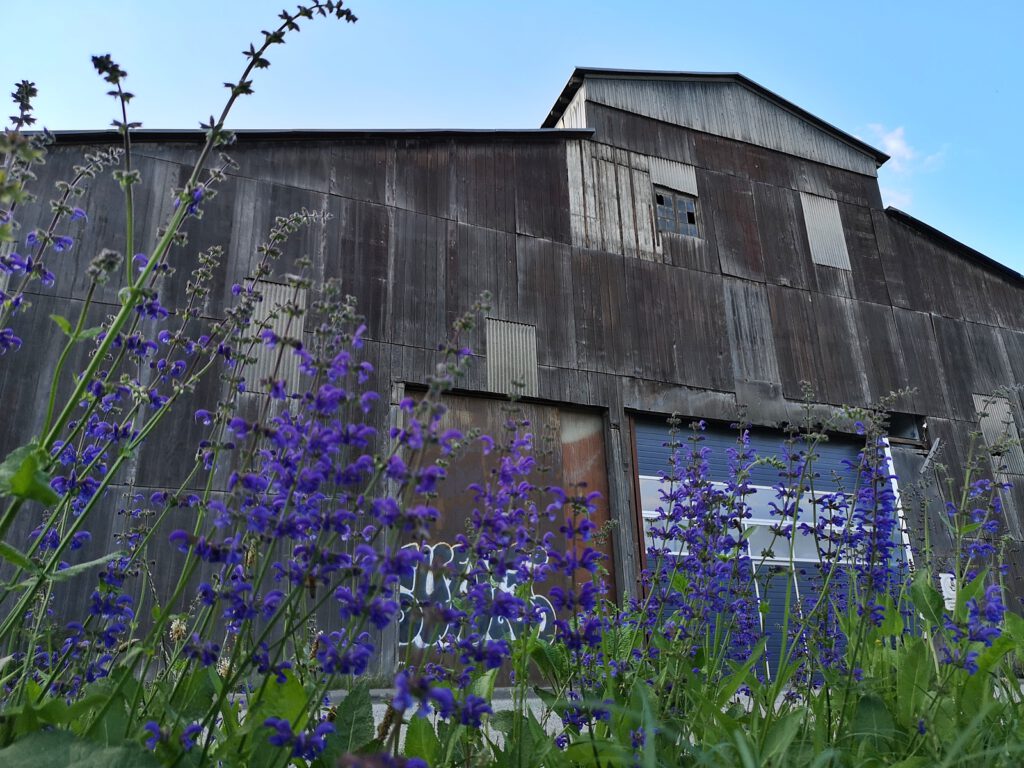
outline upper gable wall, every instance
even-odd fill
[[[744,142],[874,177],[878,174],[874,159],[809,122],[737,83],[716,81],[622,79],[591,76],[585,82],[585,97],[588,101],[704,132]]]

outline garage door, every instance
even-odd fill
[[[779,469],[764,465],[753,467],[749,482],[756,490],[747,500],[752,512],[751,520],[745,521],[757,595],[761,603],[762,627],[768,639],[766,656],[769,674],[780,658],[787,599],[813,605],[819,596],[822,577],[817,547],[812,537],[796,535],[793,546],[793,568],[790,567],[790,543],[782,538],[775,538],[768,526],[780,522],[771,513],[771,504],[777,500],[772,486],[780,482]],[[652,541],[646,530],[647,525],[657,517],[656,509],[660,506],[661,473],[668,469],[671,453],[669,428],[663,419],[637,418],[634,422],[637,482],[636,486],[645,526],[645,541],[650,545]],[[859,443],[851,439],[834,438],[816,449],[814,489],[816,494],[850,491],[855,486]],[[724,483],[730,479],[729,450],[737,447],[737,431],[722,427],[709,426],[703,433],[702,447],[710,449],[707,459],[710,480]],[[760,456],[786,458],[785,437],[781,432],[764,429],[751,432],[751,447]],[[681,455],[686,456],[691,433],[685,428],[676,438],[684,444]],[[839,574],[836,588],[845,592],[845,575]],[[808,505],[807,519],[813,518],[812,506]]]

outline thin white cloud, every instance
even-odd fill
[[[907,142],[904,127],[900,126],[888,131],[885,126],[874,122],[868,126],[880,143],[883,150],[892,159],[886,164],[891,170],[901,173],[911,170],[912,163],[918,156],[918,151]]]
[[[907,210],[911,207],[913,200],[912,194],[908,191],[891,188],[892,187],[881,186],[880,191],[884,206],[892,206],[899,209]]]
[[[949,145],[944,145],[940,150],[926,156],[922,161],[921,166],[922,170],[928,171],[939,170],[944,164],[946,155]]]

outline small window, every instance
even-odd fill
[[[927,436],[926,431],[926,422],[924,417],[914,414],[895,412],[889,412],[888,417],[888,439],[893,443],[901,443],[922,445],[926,443]]]
[[[699,237],[697,210],[697,201],[694,196],[661,187],[655,187],[655,194],[657,225],[659,231]]]

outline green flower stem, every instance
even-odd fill
[[[47,411],[42,431],[47,431],[52,420],[60,376],[71,350],[78,341],[78,337],[85,325],[87,313],[90,307],[96,286],[94,279],[90,285],[76,324],[70,337],[66,343],[57,362],[51,382]]]

